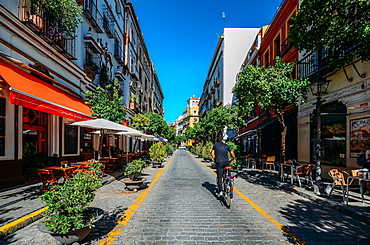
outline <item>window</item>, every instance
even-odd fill
[[[269,51],[267,51],[264,56],[265,61],[265,65],[267,68],[270,64],[270,55]]]
[[[65,125],[64,140],[64,153],[67,154],[78,154],[78,128],[77,126]]]
[[[121,14],[121,6],[119,1],[117,0],[115,0],[115,6],[116,12],[117,14]]]
[[[280,39],[280,35],[278,35],[274,41],[274,59],[276,56],[280,56],[281,43]]]

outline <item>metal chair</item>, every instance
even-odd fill
[[[342,171],[337,169],[331,169],[330,171],[329,169],[328,175],[333,179],[333,183],[332,183],[326,188],[329,188],[328,195],[329,199],[331,195],[334,188],[338,186],[340,186],[342,191],[343,201],[346,203],[348,203],[348,197],[347,188],[348,182],[347,184],[347,179],[349,175],[346,171]]]
[[[246,164],[248,169],[253,168],[257,168],[256,161],[257,160],[250,155],[249,155],[247,156],[246,157]]]
[[[267,156],[267,158],[264,162],[265,169],[266,167],[267,169],[267,165],[271,171],[271,165],[275,171],[275,156]]]
[[[314,165],[310,165],[311,164],[307,165],[301,165],[296,167],[295,170],[295,176],[296,176],[299,183],[299,187],[301,187],[301,182],[300,177],[303,177],[305,180],[306,184],[311,183],[311,185],[313,185],[312,172]]]

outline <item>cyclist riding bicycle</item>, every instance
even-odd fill
[[[218,196],[222,196],[222,176],[224,171],[224,167],[229,166],[229,158],[228,154],[229,152],[233,160],[230,162],[235,162],[235,156],[233,152],[229,146],[225,143],[224,144],[224,140],[222,137],[218,137],[218,142],[213,145],[212,153],[211,154],[212,158],[216,165],[217,174],[217,178]]]

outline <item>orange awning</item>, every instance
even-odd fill
[[[10,103],[21,106],[51,114],[80,121],[91,119],[90,109],[83,101],[40,79],[32,75],[21,69],[11,65],[1,60],[0,61],[0,74],[10,87]]]

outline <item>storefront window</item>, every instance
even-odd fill
[[[78,149],[78,128],[77,126],[65,125],[65,133],[64,144],[65,154],[76,154],[79,152]]]
[[[346,106],[339,102],[333,102],[322,106],[321,120],[321,124],[322,154],[322,164],[325,165],[341,166],[345,166],[346,152],[345,141],[346,143]],[[311,161],[314,162],[316,161],[317,130],[317,124],[316,111],[315,109],[312,115],[311,126],[311,146],[310,150],[311,154]]]

